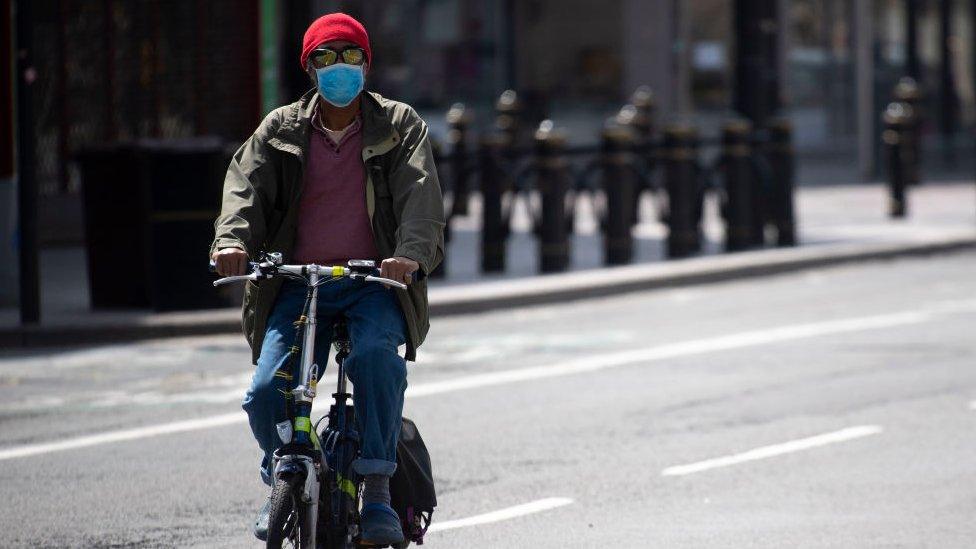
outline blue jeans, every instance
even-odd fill
[[[348,377],[352,381],[358,431],[361,439],[361,457],[352,464],[358,474],[379,474],[392,476],[396,468],[396,448],[407,381],[406,362],[398,353],[398,346],[406,342],[406,321],[394,290],[377,283],[342,278],[319,287],[315,359],[321,376],[329,357],[334,317],[339,313],[345,314],[352,349],[344,364]],[[265,337],[251,385],[241,404],[247,413],[253,434],[265,455],[261,464],[261,478],[267,484],[272,485],[272,453],[283,444],[276,430],[276,424],[287,419],[283,392],[293,383],[274,373],[285,364],[289,349],[295,342],[295,322],[301,314],[307,290],[303,284],[287,281],[283,285],[268,320]],[[328,398],[334,390],[320,386],[320,396]]]

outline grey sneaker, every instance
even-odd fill
[[[266,541],[268,533],[271,498],[269,495],[265,503],[259,512],[255,520],[254,529],[254,534],[260,541]]]
[[[377,545],[390,545],[403,542],[404,538],[398,515],[390,506],[383,503],[369,503],[364,505],[361,511],[360,525],[361,531],[360,542],[364,544]]]

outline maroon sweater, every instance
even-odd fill
[[[365,168],[362,158],[362,140],[361,123],[358,118],[337,143],[333,142],[320,124],[317,111],[313,117],[309,148],[304,174],[302,195],[300,201],[297,233],[293,257],[297,263],[315,263],[325,265],[344,265],[348,259],[381,259],[376,249],[366,206],[365,189]]]

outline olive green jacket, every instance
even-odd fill
[[[361,104],[363,143],[362,158],[365,165],[365,199],[377,250],[383,258],[399,256],[413,259],[427,275],[443,260],[445,219],[441,193],[426,124],[410,106],[384,98],[372,92],[363,92]],[[311,90],[298,101],[272,111],[253,134],[234,154],[225,178],[221,213],[215,223],[215,237],[210,251],[231,247],[240,247],[253,259],[258,251],[281,252],[287,264],[292,253],[296,234],[304,164],[309,145],[310,121],[318,94]],[[252,350],[252,360],[256,363],[261,348],[267,321],[282,281],[273,279],[246,285],[243,303],[243,329]],[[429,329],[426,277],[409,285],[407,290],[395,289],[408,326],[406,359],[413,361]]]

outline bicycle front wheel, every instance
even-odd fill
[[[305,513],[305,504],[301,503],[297,495],[303,481],[298,475],[283,479],[278,479],[272,491],[267,542],[266,549],[315,549],[314,540],[308,540],[308,530],[304,527]]]

